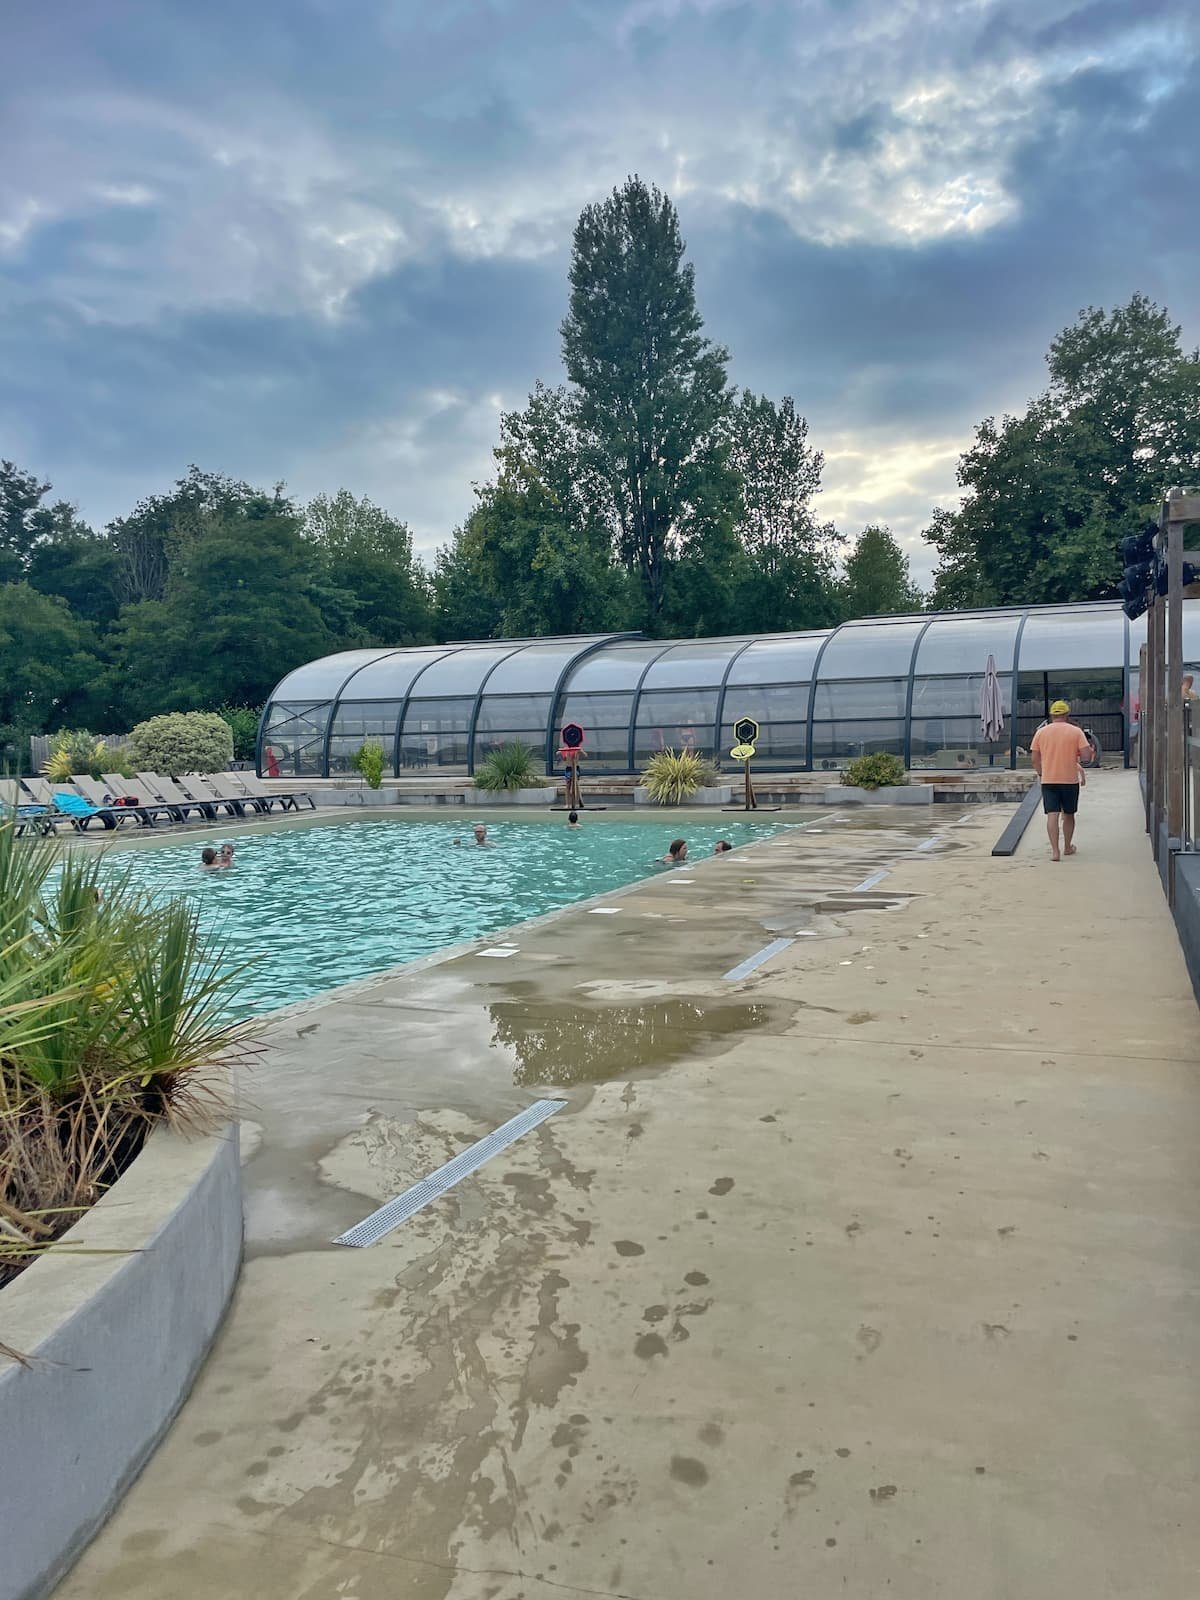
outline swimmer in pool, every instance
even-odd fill
[[[713,853],[715,857],[731,851],[733,847],[727,840],[719,840],[715,846]]]
[[[577,829],[581,826],[577,812],[573,810],[568,814],[567,824],[569,829]]]
[[[227,869],[232,867],[234,863],[234,856],[235,846],[230,842],[226,842],[220,848],[218,855],[218,865]]]
[[[201,868],[206,871],[219,870],[221,864],[219,863],[216,850],[211,847],[204,847],[201,852]]]
[[[478,847],[487,848],[493,848],[495,845],[493,840],[488,839],[486,826],[482,824],[476,824],[473,829],[474,842]]]
[[[661,862],[665,864],[677,865],[682,864],[686,861],[688,848],[686,840],[682,839],[677,839],[671,842],[668,852],[664,857],[660,858]]]

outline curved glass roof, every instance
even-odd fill
[[[1116,601],[1097,604],[937,613],[854,620],[832,630],[661,641],[624,633],[347,650],[304,665],[283,677],[267,707],[260,747],[276,770],[303,775],[345,768],[358,738],[378,738],[392,771],[471,771],[498,743],[519,738],[552,758],[563,716],[576,717],[589,731],[586,758],[591,771],[627,771],[649,751],[675,741],[723,758],[723,729],[730,716],[751,707],[761,726],[760,759],[794,768],[833,764],[865,751],[888,748],[929,764],[975,765],[980,681],[990,654],[1002,681],[1009,726],[1001,759],[1025,748],[1060,674],[1060,689],[1103,734],[1106,749],[1127,750],[1130,736],[1124,674],[1137,668],[1146,619],[1128,625]],[[1200,662],[1200,603],[1184,603],[1184,651],[1189,662]]]

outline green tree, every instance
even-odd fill
[[[431,595],[428,576],[413,554],[411,533],[406,525],[366,498],[357,499],[345,488],[332,497],[319,493],[305,508],[304,525],[307,538],[318,548],[327,564],[331,581],[353,598],[352,642],[396,646],[428,642],[432,636]]]
[[[72,614],[64,600],[39,593],[26,583],[0,584],[0,727],[28,732],[51,731],[70,721],[86,700],[100,670],[93,629]]]
[[[1162,491],[1171,481],[1191,481],[1200,475],[1200,353],[1182,351],[1180,328],[1146,296],[1137,294],[1110,313],[1091,307],[1053,341],[1047,356],[1050,384],[1023,415],[984,419],[957,472],[966,498],[957,514],[939,510],[925,536],[938,552],[933,599],[936,605],[1068,602],[1111,596],[1120,574],[1119,539],[1155,510]]]
[[[293,505],[277,491],[272,497],[251,491],[212,515],[176,553],[169,569],[164,598],[127,605],[110,637],[116,661],[108,680],[110,716],[128,724],[158,712],[210,708],[228,704],[262,704],[276,682],[293,667],[338,648],[315,597],[322,592],[319,553],[302,537],[300,516]]]
[[[863,530],[845,561],[845,575],[842,589],[843,611],[845,619],[915,611],[921,607],[921,597],[912,582],[908,560],[888,528],[873,523]]]
[[[465,526],[454,530],[450,543],[438,550],[435,557],[433,581],[435,637],[441,642],[493,638],[501,631],[502,603],[488,586],[476,565],[476,543]]]
[[[680,559],[728,515],[736,501],[736,478],[728,469],[720,425],[730,403],[726,382],[727,352],[705,339],[695,301],[694,268],[683,263],[685,249],[675,208],[667,197],[634,175],[605,202],[585,207],[574,230],[569,309],[562,327],[563,359],[578,398],[578,423],[586,453],[608,490],[619,558],[641,583],[646,627],[661,627],[671,561]]]
[[[41,593],[61,597],[78,617],[103,629],[115,620],[119,607],[117,593],[119,560],[109,540],[78,523],[75,528],[62,527],[34,547],[27,573],[29,584]]]
[[[808,421],[797,413],[791,396],[779,402],[743,390],[726,423],[730,464],[741,486],[741,507],[738,534],[746,559],[734,602],[734,624],[739,631],[779,631],[830,626],[836,619],[838,602],[834,555],[839,538],[832,524],[817,522],[812,503],[820,488],[824,456],[808,444]]]
[[[42,504],[51,487],[7,459],[0,462],[0,582],[17,582],[27,577],[38,550],[46,541],[90,534],[90,530],[78,519],[74,507],[64,501]]]
[[[187,544],[215,522],[243,511],[260,496],[250,485],[219,474],[205,472],[193,465],[169,494],[153,495],[141,500],[130,515],[111,522],[106,532],[118,559],[118,597],[123,604],[165,598],[171,565]]]

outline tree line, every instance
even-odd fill
[[[346,647],[629,629],[667,638],[826,627],[848,618],[921,608],[904,553],[886,526],[868,526],[851,545],[817,510],[824,461],[794,400],[736,390],[728,381],[729,352],[705,336],[676,211],[668,197],[635,177],[581,214],[575,229],[562,342],[565,383],[536,385],[524,408],[502,415],[493,476],[475,489],[472,510],[426,569],[404,522],[345,488],[301,505],[279,486],[269,491],[194,467],[167,493],[151,495],[98,532],[28,470],[0,462],[0,763],[33,731],[78,725],[117,733],[160,711],[259,706],[279,678],[299,663]],[[962,507],[936,510],[925,536],[939,556],[931,604],[944,607],[1098,598],[1115,592],[1118,538],[1152,507],[1167,478],[1200,477],[1200,364],[1164,311],[1138,294],[1111,314],[1089,309],[1050,346],[1050,386],[1021,416],[985,419],[959,465]]]

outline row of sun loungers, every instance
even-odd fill
[[[302,803],[315,810],[315,801],[308,793],[268,789],[256,776],[242,772],[187,776],[178,780],[152,773],[139,773],[132,780],[116,774],[103,774],[101,780],[77,776],[68,784],[51,785],[45,778],[0,779],[0,816],[11,815],[16,821],[18,833],[52,833],[65,823],[76,832],[85,832],[94,824],[109,830],[128,824],[151,827],[161,822],[182,823],[191,820],[209,822],[269,814],[276,806],[282,812],[300,810]],[[137,803],[118,804],[124,798]]]

